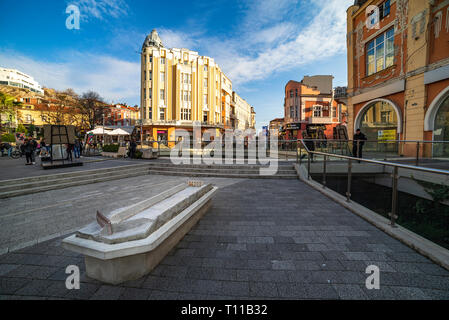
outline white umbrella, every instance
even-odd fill
[[[106,128],[103,131],[103,128],[96,128],[93,130],[86,133],[89,134],[91,133],[95,135],[102,135],[103,133],[108,134],[108,132]]]
[[[126,131],[120,128],[118,128],[110,132],[108,132],[109,135],[118,136],[127,136],[131,134]]]

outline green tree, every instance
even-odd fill
[[[16,132],[27,134],[27,131],[24,125],[20,123],[17,127],[16,130]]]
[[[7,94],[0,92],[0,132],[2,131],[3,117],[4,116],[6,116],[7,121],[13,117],[14,117],[16,107],[21,105],[20,104],[22,103],[16,102],[16,98]]]

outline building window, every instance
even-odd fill
[[[208,96],[209,95],[205,94],[203,96],[203,105],[206,106],[208,105]]]
[[[317,105],[313,106],[313,117],[322,117],[322,106],[320,105]]]
[[[294,97],[293,92],[293,90],[290,90],[290,98],[293,98]]]
[[[165,72],[161,72],[160,74],[160,78],[161,82],[165,82]]]
[[[152,120],[152,107],[149,107],[149,119]]]
[[[394,61],[394,27],[368,43],[367,46],[367,76],[368,76],[387,68],[393,65]]]
[[[292,105],[290,108],[290,118],[292,118],[293,120],[294,116],[294,108]]]
[[[203,81],[204,87],[205,88],[209,87],[208,86],[208,79],[206,78],[205,77]]]
[[[379,10],[380,20],[384,19],[384,18],[390,14],[390,0],[387,0],[379,6]]]
[[[149,62],[152,63],[153,59],[152,58],[154,57],[150,56],[149,57]]]
[[[203,122],[207,123],[208,121],[208,114],[209,113],[205,112],[203,114]]]
[[[158,109],[160,109],[160,113],[159,116],[160,120],[165,120],[165,108],[161,107]]]
[[[165,58],[161,58],[161,64],[165,64]]]
[[[335,106],[333,106],[331,107],[332,113],[332,117],[335,118],[337,117],[337,110]]]
[[[204,65],[204,72],[208,72],[208,66],[206,65]]]
[[[149,80],[152,80],[152,73],[150,70],[149,75]]]
[[[160,89],[160,100],[165,101],[165,89]]]
[[[189,108],[181,108],[181,120],[185,120],[190,121],[191,119],[191,109]]]

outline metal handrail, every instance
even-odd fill
[[[442,174],[449,175],[449,171],[447,170],[436,169],[410,165],[394,163],[386,161],[358,158],[335,154],[316,151],[310,151],[304,143],[304,141],[311,141],[306,139],[299,140],[308,153],[314,154],[331,157],[364,162],[375,164],[384,165],[406,169],[410,169],[415,170],[432,173]]]
[[[449,171],[445,170],[400,164],[384,161],[365,159],[316,151],[310,151],[304,141],[311,141],[306,139],[298,140],[307,152],[308,154],[308,160],[307,179],[311,180],[311,155],[322,155],[324,159],[323,163],[322,180],[323,188],[326,188],[326,180],[327,164],[328,158],[337,158],[347,160],[348,166],[347,190],[346,195],[347,202],[351,202],[352,167],[352,162],[355,161],[392,167],[393,169],[392,176],[392,195],[391,212],[389,213],[390,219],[390,224],[392,227],[396,227],[396,221],[398,218],[397,211],[398,195],[398,191],[399,169],[406,169],[435,174],[441,174],[449,176]],[[299,155],[297,149],[297,159],[301,165],[301,156]],[[299,148],[299,152],[301,152],[302,148]]]
[[[449,143],[449,141],[437,141],[417,140],[362,140],[365,142],[383,142],[381,143],[388,142],[411,143]],[[299,139],[302,140],[307,141],[328,142],[345,142],[362,141],[360,140],[355,140],[351,139],[347,140],[331,139]]]

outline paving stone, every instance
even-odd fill
[[[95,293],[90,299],[95,300],[117,300],[122,294],[125,289],[121,287],[114,286],[108,285],[102,285]]]
[[[275,260],[270,262],[273,270],[295,270],[295,265],[293,261],[279,261]]]
[[[223,295],[233,296],[237,297],[242,296],[248,296],[249,294],[249,283],[247,282],[227,281],[223,281],[221,290],[220,290]]]
[[[249,285],[250,290],[249,295],[255,299],[265,298],[270,297],[275,298],[279,297],[278,287],[277,287],[276,283],[272,282],[251,282]]]
[[[119,299],[122,300],[147,300],[150,296],[151,292],[150,290],[135,288],[124,288]]]
[[[3,277],[1,278],[0,279],[0,294],[4,295],[8,295],[13,294],[18,290],[23,287],[30,282],[28,281],[30,280],[19,278],[7,278]]]
[[[336,284],[332,286],[337,292],[338,295],[340,299],[349,300],[367,300],[368,298],[363,291],[360,286],[356,285],[348,285]]]
[[[16,295],[29,296],[38,296],[46,290],[53,283],[52,281],[40,280],[34,280],[30,281],[24,286],[22,288],[15,292]]]

